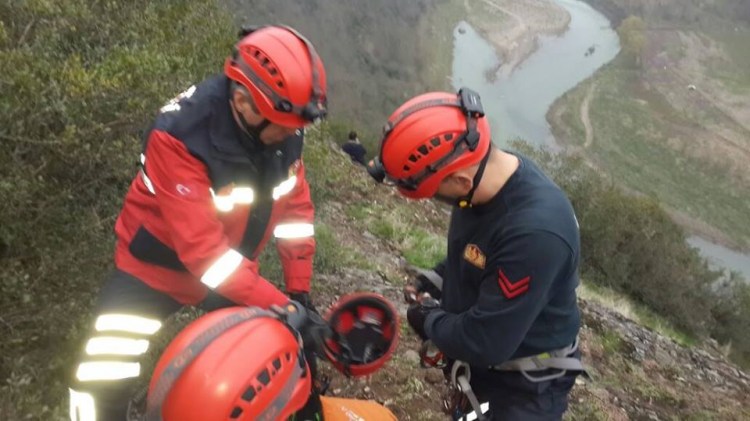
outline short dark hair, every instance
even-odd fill
[[[348,137],[349,140],[353,140],[357,138],[357,134],[356,131],[350,131]]]

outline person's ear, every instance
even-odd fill
[[[466,173],[460,172],[461,173],[455,174],[457,181],[462,191],[469,193],[468,192],[472,189],[473,185],[473,178]]]
[[[255,115],[259,115],[259,112],[253,101],[251,96],[244,88],[238,88],[233,91],[232,100],[236,110],[246,116],[250,113]]]
[[[453,186],[463,192],[467,192],[471,190],[473,183],[473,177],[470,177],[466,172],[461,171],[451,174],[444,179],[448,184]]]
[[[238,88],[233,90],[232,97],[232,101],[234,106],[237,111],[243,114],[247,113],[249,106],[249,99],[247,94],[243,90]]]

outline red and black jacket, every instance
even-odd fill
[[[224,75],[218,75],[190,88],[162,108],[153,126],[146,135],[141,162],[142,168],[131,184],[115,228],[118,239],[115,256],[117,267],[183,303],[194,304],[202,300],[210,287],[238,304],[264,306],[285,303],[288,298],[258,273],[257,257],[273,233],[283,268],[287,292],[309,292],[315,243],[313,237],[313,208],[302,162],[302,134],[290,137],[277,147],[266,147],[243,133],[234,120],[230,105],[230,83]]]

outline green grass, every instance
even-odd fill
[[[677,132],[673,127],[692,127],[695,123],[683,117],[679,111],[675,110],[655,91],[646,91],[638,84],[637,73],[624,66],[622,60],[618,59],[597,74],[598,86],[589,110],[595,138],[592,146],[583,153],[591,158],[615,180],[628,188],[656,198],[669,207],[680,210],[721,230],[741,244],[750,243],[750,226],[747,222],[747,217],[750,213],[750,188],[738,184],[725,169],[679,152],[666,144],[671,137],[685,137],[684,132]],[[567,124],[577,131],[577,124],[573,116],[578,114],[578,95],[573,93],[566,102]],[[579,86],[575,92],[585,92],[585,86]]]
[[[409,263],[416,266],[426,268],[432,267],[445,257],[447,246],[445,237],[418,227],[419,223],[415,216],[415,210],[409,206],[408,202],[404,201],[394,205],[384,206],[376,202],[350,204],[346,209],[347,215],[365,227],[375,236],[390,243],[398,249]]]
[[[594,398],[585,398],[578,402],[571,403],[567,412],[563,416],[563,420],[570,421],[607,421],[610,419],[604,411],[599,406],[598,402],[596,402]]]
[[[625,343],[621,337],[615,332],[610,330],[606,330],[599,336],[603,349],[605,353],[612,354],[619,353],[623,351],[625,347]]]
[[[449,77],[452,73],[453,29],[458,22],[467,18],[467,14],[463,0],[440,0],[420,22],[422,26],[418,32],[422,34],[419,43],[424,56],[424,63],[429,63],[425,68],[424,76],[427,83],[433,90],[451,90],[452,88]]]
[[[719,80],[729,89],[738,94],[746,94],[750,93],[750,47],[750,29],[746,28],[739,28],[736,32],[732,27],[725,30],[715,31],[709,34],[714,40],[718,42],[729,57],[729,61],[714,61],[709,63],[710,75]]]
[[[642,305],[634,302],[624,295],[616,292],[611,289],[588,282],[584,281],[578,289],[578,296],[584,299],[596,302],[619,313],[628,318],[664,336],[672,339],[676,342],[684,346],[692,346],[698,343],[696,338],[676,328],[665,319]],[[605,333],[602,336],[609,345],[616,348],[621,345],[616,340]]]
[[[585,128],[581,119],[580,108],[588,89],[589,83],[583,83],[576,88],[564,94],[561,98],[554,102],[547,114],[548,119],[559,111],[560,113],[560,120],[563,124],[563,127],[555,126],[552,127],[556,138],[565,141],[566,145],[575,146],[583,146],[586,138]]]

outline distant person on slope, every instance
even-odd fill
[[[309,294],[315,248],[313,224],[314,210],[302,160],[303,128],[326,116],[326,75],[323,64],[310,42],[288,26],[244,27],[233,55],[224,63],[224,72],[191,87],[162,107],[145,138],[140,169],[131,184],[115,227],[117,238],[114,270],[99,293],[95,322],[76,370],[70,392],[70,413],[73,421],[124,421],[132,383],[142,372],[142,358],[165,319],[184,305],[195,305],[207,310],[238,305],[251,305],[263,308],[287,303],[291,298],[314,310]],[[260,275],[257,258],[272,234],[275,238],[284,273],[286,294]]]
[[[407,313],[409,323],[418,335],[441,352],[447,375],[457,383],[470,378],[471,391],[464,396],[456,395],[451,410],[454,419],[472,418],[500,420],[559,420],[567,408],[568,395],[583,367],[577,346],[580,318],[576,300],[577,272],[580,257],[578,225],[571,204],[562,191],[528,158],[492,147],[490,127],[477,94],[465,87],[457,94],[437,92],[420,95],[406,102],[392,114],[386,126],[378,157],[368,165],[368,171],[377,181],[390,180],[403,196],[414,199],[432,198],[453,205],[448,241],[447,258],[431,271],[426,271],[405,288],[405,296],[411,304]],[[439,366],[439,358],[430,362]]]
[[[348,140],[342,145],[342,150],[348,154],[351,158],[353,162],[356,162],[362,165],[366,165],[365,158],[366,154],[366,150],[362,144],[361,144],[356,132],[355,131],[351,131],[348,136]]]

